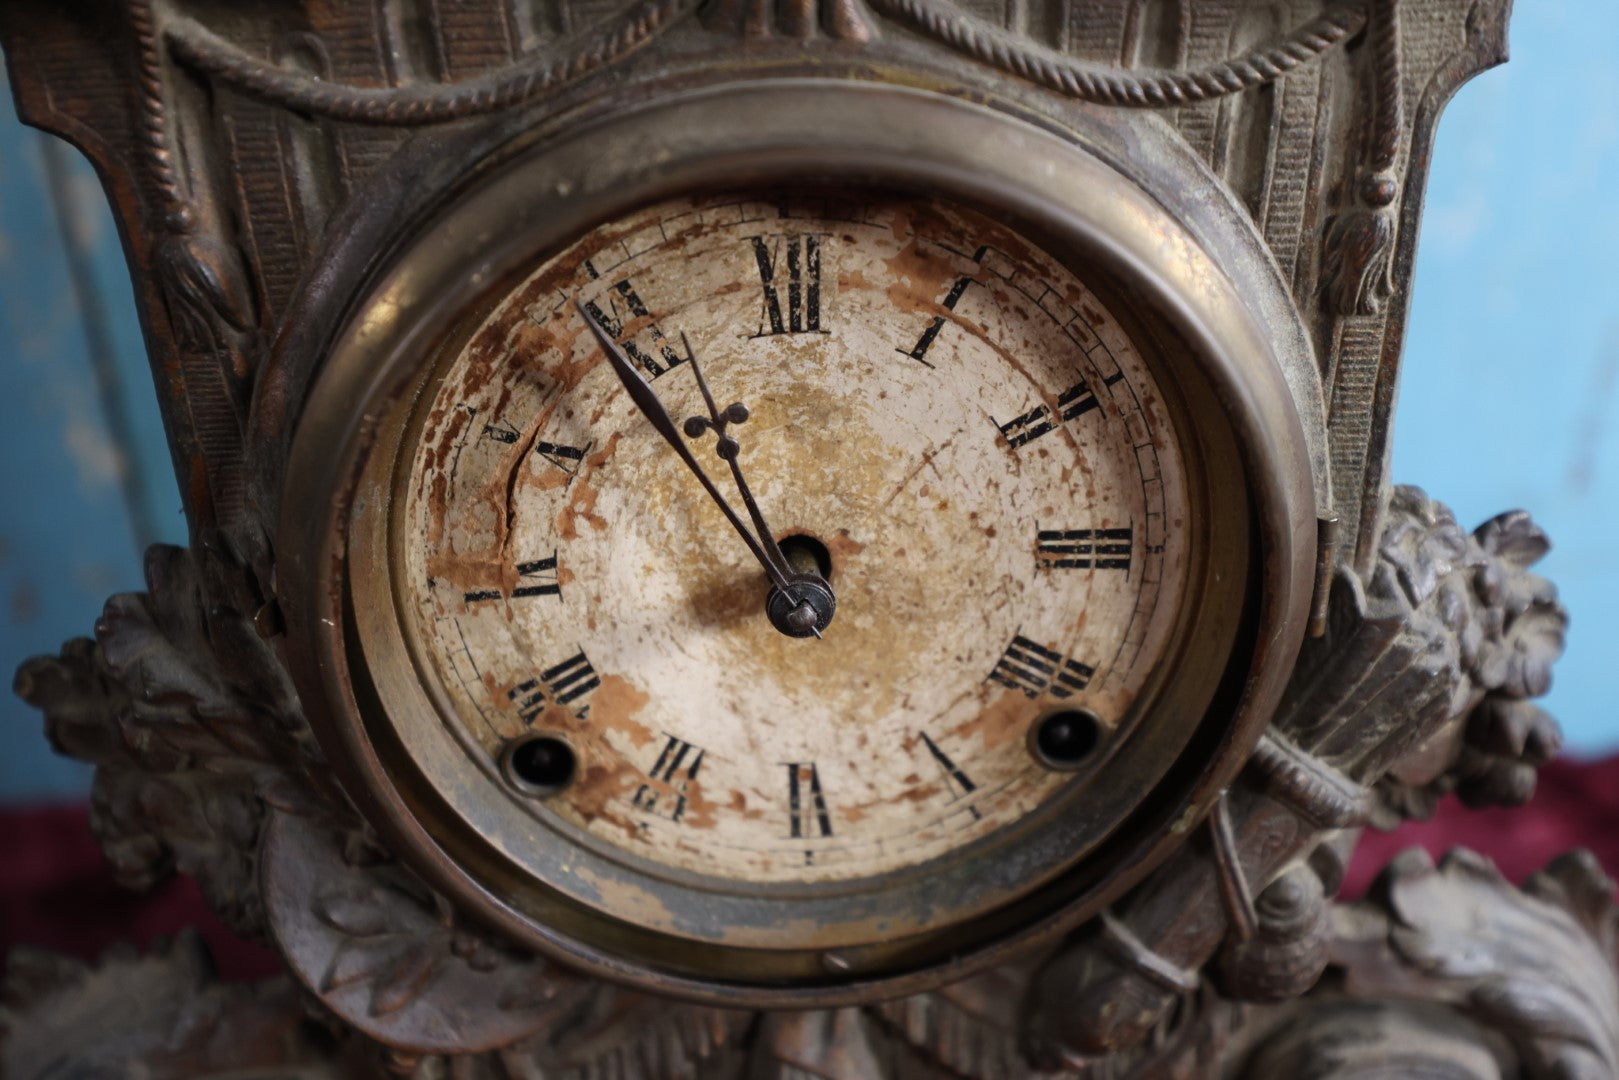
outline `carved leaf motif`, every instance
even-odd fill
[[[919,994],[874,1006],[872,1011],[927,1058],[960,1075],[988,1080],[1026,1074],[1028,1070],[1018,1047],[1018,1021],[1024,978],[1007,969],[996,969],[929,993]]]
[[[555,1039],[568,1012],[567,990],[577,994],[584,981],[542,959],[500,946],[476,928],[459,925],[451,907],[406,869],[383,854],[362,830],[336,826],[327,819],[273,812],[264,847],[266,901],[271,928],[295,975],[320,997],[326,1007],[371,1038],[418,1053],[473,1053],[507,1047],[542,1030]]]
[[[1449,854],[1437,868],[1422,852],[1406,852],[1390,866],[1379,886],[1390,916],[1389,939],[1398,957],[1427,979],[1452,985],[1492,1028],[1508,1037],[1530,1062],[1530,1075],[1591,1077],[1619,1075],[1619,979],[1615,973],[1611,942],[1592,937],[1586,928],[1596,907],[1605,923],[1613,918],[1613,883],[1567,863],[1555,866],[1536,891],[1515,891],[1487,859],[1461,850]],[[1580,903],[1572,910],[1566,906],[1574,891],[1549,887],[1560,878],[1576,881]]]
[[[397,953],[386,976],[378,981],[373,993],[370,1006],[373,1015],[381,1016],[396,1012],[409,1004],[425,991],[442,969],[449,956],[443,942],[430,939],[411,943]]]
[[[386,931],[388,925],[377,905],[364,898],[340,894],[318,899],[315,905],[316,913],[324,923],[353,937],[373,937]]]
[[[238,267],[226,265],[226,254],[215,239],[196,233],[169,233],[163,237],[156,261],[156,272],[167,295],[184,305],[189,317],[210,322],[216,321],[237,331],[247,330],[255,324],[251,304],[242,284],[244,276]]]

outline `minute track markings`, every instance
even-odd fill
[[[887,445],[897,452],[881,472],[874,470],[873,507],[884,502],[895,515],[940,511],[931,518],[954,528],[954,515],[977,509],[980,520],[961,524],[963,537],[946,551],[854,533],[869,550],[868,560],[894,557],[923,572],[930,566],[957,566],[953,553],[971,551],[984,535],[1008,556],[972,578],[988,597],[1006,574],[1032,602],[1021,612],[1015,602],[1005,623],[1025,623],[1030,641],[1063,655],[1053,667],[1066,675],[1069,653],[1099,668],[1088,689],[1067,699],[1086,703],[1104,688],[1127,705],[1137,691],[1139,664],[1126,669],[1106,658],[1113,646],[1112,627],[1133,618],[1134,631],[1123,652],[1130,655],[1138,638],[1151,641],[1150,603],[1133,611],[1119,569],[1095,568],[1097,602],[1089,604],[1093,631],[1083,640],[1059,622],[1084,598],[1092,570],[1047,564],[1078,555],[1052,549],[1051,544],[1078,542],[1073,532],[1131,523],[1142,547],[1132,555],[1132,575],[1169,581],[1164,594],[1174,600],[1181,540],[1173,533],[1163,574],[1148,557],[1149,526],[1155,541],[1162,529],[1147,516],[1161,509],[1160,489],[1175,490],[1181,483],[1172,461],[1168,479],[1139,493],[1130,445],[1159,430],[1163,413],[1150,370],[1144,370],[1130,340],[1100,316],[1094,317],[1106,337],[1094,341],[1082,319],[1070,318],[1069,304],[1095,303],[1057,267],[1003,261],[999,232],[954,230],[943,239],[885,233],[873,239],[860,230],[825,224],[820,214],[799,219],[796,205],[788,218],[735,227],[735,222],[704,220],[709,231],[689,242],[691,230],[678,218],[653,228],[651,218],[623,229],[635,238],[606,248],[593,262],[603,276],[592,284],[579,266],[584,250],[563,260],[555,276],[558,298],[595,294],[602,309],[614,300],[635,343],[661,365],[663,361],[646,328],[658,320],[677,352],[683,352],[679,330],[686,330],[722,407],[731,399],[730,380],[745,388],[734,393],[753,406],[754,385],[768,372],[780,394],[789,394],[793,380],[845,378],[874,400],[893,399],[872,409],[873,446]],[[690,551],[657,533],[624,548],[610,525],[631,519],[644,501],[635,494],[646,478],[637,443],[625,443],[609,469],[584,468],[583,459],[599,452],[607,431],[590,429],[612,412],[617,391],[603,391],[601,373],[580,362],[580,348],[558,319],[542,311],[540,334],[523,325],[521,344],[546,350],[531,361],[509,350],[494,357],[503,374],[499,383],[447,382],[446,393],[466,393],[477,408],[476,419],[432,420],[428,432],[443,431],[442,447],[464,441],[477,474],[467,471],[458,486],[440,485],[453,496],[452,519],[427,500],[438,493],[424,483],[414,490],[423,507],[421,535],[436,527],[451,535],[452,554],[485,554],[504,533],[486,508],[496,494],[488,482],[499,480],[524,446],[541,456],[553,445],[571,444],[577,454],[521,466],[518,475],[524,502],[511,504],[528,518],[510,546],[496,554],[498,574],[468,581],[464,588],[487,585],[507,593],[528,583],[514,578],[513,565],[550,554],[532,542],[570,545],[569,566],[559,592],[573,608],[550,607],[543,595],[521,600],[475,602],[461,618],[481,666],[500,672],[480,686],[465,656],[456,656],[458,671],[443,666],[454,700],[477,695],[504,740],[547,734],[554,727],[584,739],[582,761],[600,756],[626,781],[612,801],[614,817],[597,817],[586,788],[552,801],[559,814],[597,839],[658,863],[701,874],[711,865],[766,882],[834,882],[877,874],[999,835],[1020,815],[1046,805],[1050,772],[1030,767],[1020,738],[985,749],[960,735],[983,704],[1032,719],[1069,705],[1046,693],[1024,705],[1026,684],[1003,698],[999,680],[984,681],[1002,654],[975,622],[969,631],[972,647],[918,658],[934,674],[948,672],[961,686],[906,698],[873,716],[872,745],[882,750],[852,762],[845,747],[828,737],[796,740],[733,760],[725,751],[737,738],[731,718],[751,721],[755,702],[682,710],[676,703],[696,704],[684,682],[652,682],[639,657],[631,664],[617,644],[620,623],[584,626],[585,615],[616,617],[624,599],[639,597],[654,617],[645,656],[663,656],[665,647],[682,649],[689,611],[665,604],[655,576],[645,589],[629,581],[611,584],[614,574],[648,566],[651,574],[691,578]],[[815,352],[808,339],[808,311],[801,313],[799,336],[775,336],[749,233],[776,247],[773,277],[783,332],[793,335],[786,237],[797,231],[831,235],[821,249],[825,289],[819,321],[850,346],[848,361],[808,371],[792,360]],[[588,643],[606,664],[590,722],[573,727],[572,713],[592,698],[576,698],[566,715],[546,693],[545,708],[529,728],[517,717],[535,691],[509,703],[506,696],[514,684],[531,679],[544,692],[537,675]],[[1096,472],[1100,497],[1063,500],[1049,493],[1048,476],[1082,454],[1090,458],[1080,468]],[[1000,426],[1043,404],[1055,428],[1072,425],[1055,439],[1042,432],[1013,450],[1003,443],[1021,432],[1001,433]],[[1064,419],[1058,408],[1059,393],[1081,378],[1099,401],[1102,417],[1087,420],[1084,412]],[[903,421],[907,390],[928,387],[939,423],[883,426],[893,414]],[[929,264],[922,306],[889,294],[897,267]],[[679,424],[695,396],[691,374],[681,371],[657,384]],[[969,468],[1013,508],[1008,512],[984,513],[975,489],[958,491],[953,485]],[[898,350],[908,355],[934,318],[946,317],[924,357],[926,374],[882,357]],[[443,559],[436,592],[441,609],[460,612],[450,574],[467,572],[457,559]],[[657,318],[631,321],[623,300],[608,286],[626,279]],[[568,467],[580,469],[576,491],[588,485],[587,500],[600,496],[600,503],[567,504],[563,489]],[[759,495],[771,524],[787,524],[789,535],[819,526],[820,521],[777,521],[771,510],[780,492]],[[708,750],[680,817],[681,781],[703,747]],[[800,765],[796,814],[779,769],[792,761]],[[624,709],[635,709],[642,741],[632,744],[618,725]],[[661,238],[688,257],[677,264],[645,245]],[[980,240],[995,242],[980,273],[968,260]],[[1146,424],[1131,423],[1131,438],[1113,439],[1114,427],[1140,411]],[[427,468],[441,474],[450,455],[434,444]],[[469,376],[477,374],[485,356],[481,350],[468,353]],[[456,648],[455,631],[445,625],[443,655]],[[485,430],[486,421],[506,434],[516,427],[516,444]],[[918,491],[923,480],[933,487],[912,500],[897,497]],[[708,685],[716,681],[705,668],[691,671]],[[963,276],[970,276],[953,305],[947,304]],[[814,787],[831,833],[823,834]],[[895,480],[914,469],[909,484],[893,490]],[[464,716],[479,724],[471,705],[460,705]],[[1151,448],[1139,453],[1142,465],[1151,468]],[[631,821],[643,823],[644,833],[624,831]],[[987,431],[984,418],[992,410],[996,428]],[[773,717],[790,718],[793,710],[776,708]],[[777,700],[773,683],[760,702]],[[528,320],[524,300],[511,309]],[[670,771],[683,743],[691,748]],[[891,261],[896,253],[925,263]],[[960,431],[947,450],[936,445]],[[950,665],[952,657],[968,662],[959,671]],[[763,418],[779,422],[779,415],[760,409]],[[637,361],[633,369],[648,378],[651,373]],[[808,300],[800,281],[799,307]],[[692,445],[707,465],[704,446]],[[635,634],[639,628],[623,622],[624,631]],[[1018,454],[1020,462],[1006,462],[1007,453]],[[1081,402],[1063,400],[1063,411]],[[583,449],[592,434],[598,446]],[[868,214],[885,228],[888,219]],[[1004,650],[1014,635],[999,638]],[[1060,614],[1048,605],[1069,605]],[[999,387],[992,396],[977,389]],[[768,333],[750,341],[757,328]],[[597,607],[596,592],[608,600]],[[963,250],[962,236],[974,242]],[[998,475],[997,463],[1011,475]],[[786,444],[797,448],[796,434]],[[1031,532],[1059,535],[1030,537]]]

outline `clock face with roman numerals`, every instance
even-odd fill
[[[445,349],[416,400],[399,457],[390,531],[395,589],[419,668],[461,745],[501,794],[555,831],[632,865],[755,885],[849,882],[935,861],[1003,836],[1108,765],[1176,630],[1189,587],[1188,479],[1173,397],[1139,339],[1082,277],[1005,224],[960,205],[923,198],[808,194],[665,202],[598,228],[530,270]],[[766,575],[714,503],[633,403],[587,328],[581,306],[621,347],[676,421],[706,413],[687,350],[696,354],[720,407],[743,402],[750,416],[730,429],[757,502],[788,557],[826,576],[838,611],[820,639],[781,634],[765,616]],[[711,432],[687,443],[735,500]]]

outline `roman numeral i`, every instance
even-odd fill
[[[930,324],[926,327],[915,344],[910,349],[898,348],[894,350],[931,368],[935,365],[924,359],[948,319],[945,315],[934,316]],[[974,275],[964,275],[957,279],[941,303],[946,310],[953,312],[967,290],[975,281]],[[981,263],[988,250],[987,245],[979,248],[973,256],[974,263]]]

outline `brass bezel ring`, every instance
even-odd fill
[[[1273,318],[1287,296],[1243,217],[1206,190],[1203,167],[1168,136],[1135,161],[1117,118],[1077,112],[1066,131],[958,97],[876,82],[781,77],[688,90],[518,140],[412,226],[398,250],[354,296],[299,419],[286,471],[278,570],[291,665],[312,724],[348,793],[390,845],[430,884],[509,937],[598,974],[697,999],[764,1006],[843,1003],[924,990],[1068,931],[1120,894],[1172,851],[1246,760],[1275,706],[1304,632],[1314,577],[1317,443],[1318,400],[1301,400],[1302,328]],[[1243,550],[1210,556],[1239,561],[1245,595],[1207,591],[1192,619],[1214,619],[1238,637],[1219,670],[1177,671],[1166,683],[1197,683],[1204,704],[1189,718],[1175,757],[1143,791],[1126,827],[1049,881],[978,916],[885,940],[847,930],[802,931],[796,947],[727,942],[725,913],[714,924],[678,932],[591,917],[587,884],[527,881],[515,874],[477,806],[446,806],[403,751],[396,723],[427,721],[378,715],[370,700],[350,581],[351,527],[368,515],[387,514],[365,482],[366,465],[442,334],[493,288],[597,223],[661,199],[720,187],[769,186],[810,179],[933,192],[1003,214],[1043,239],[1054,254],[1100,268],[1150,332],[1178,342],[1194,365],[1178,369],[1197,415],[1198,449],[1218,460],[1220,493],[1243,505],[1242,521],[1210,524]],[[1062,828],[1047,821],[1039,843],[1062,845]],[[952,881],[987,871],[985,866],[963,866]]]

